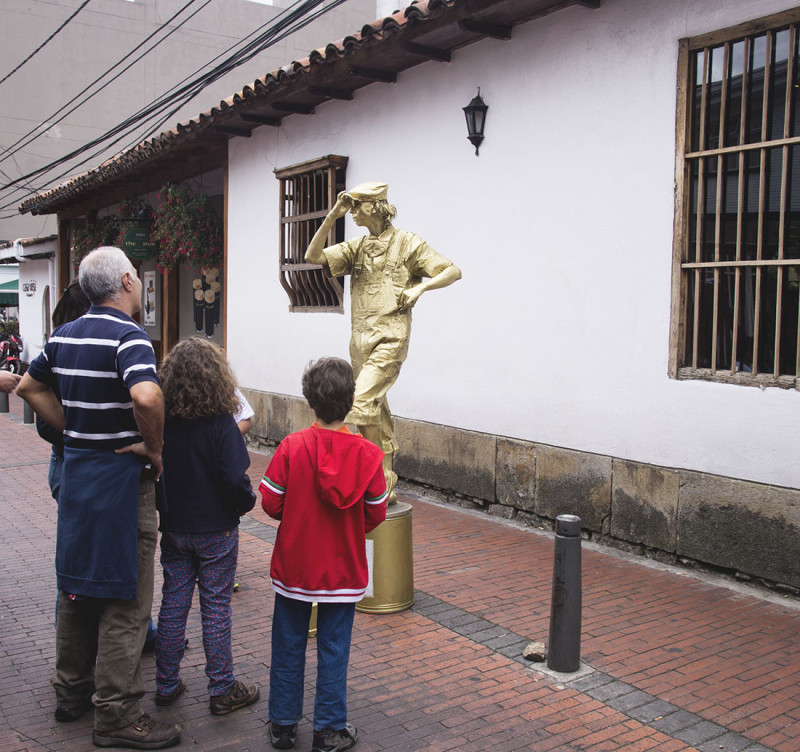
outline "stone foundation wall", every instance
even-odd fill
[[[395,428],[401,450],[395,457],[395,470],[401,478],[423,486],[441,500],[534,526],[550,527],[559,514],[579,515],[586,538],[669,563],[697,563],[731,572],[741,579],[757,579],[800,595],[800,490],[766,485],[692,471],[668,468],[396,417]],[[273,446],[289,434],[310,424],[313,416],[302,399],[243,389],[256,413],[250,440]]]

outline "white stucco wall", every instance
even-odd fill
[[[23,259],[19,266],[19,313],[20,331],[23,341],[22,361],[29,363],[41,353],[45,343],[45,320],[48,309],[51,315],[58,298],[54,290],[54,263],[52,259],[40,258],[38,259]],[[46,305],[45,297],[49,298],[50,306]],[[29,286],[28,292],[24,291],[25,284]]]
[[[367,180],[385,180],[399,212],[396,226],[415,231],[462,268],[464,278],[452,287],[424,295],[415,309],[410,355],[389,398],[396,415],[641,461],[794,487],[800,486],[796,439],[800,415],[800,392],[670,380],[667,375],[672,254],[677,40],[788,8],[791,3],[768,0],[698,3],[693,0],[605,0],[600,11],[572,8],[516,28],[509,42],[487,40],[455,53],[451,64],[427,63],[400,75],[396,85],[375,84],[356,93],[353,101],[325,103],[313,116],[289,116],[280,129],[260,127],[250,139],[232,139],[230,148],[228,354],[243,386],[299,396],[301,371],[308,360],[326,354],[348,355],[349,299],[345,315],[288,313],[288,299],[278,281],[278,183],[271,170],[330,153],[349,156],[348,185]],[[478,159],[467,140],[462,110],[479,86],[489,108],[485,140]],[[348,218],[347,236],[360,233]]]

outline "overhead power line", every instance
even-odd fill
[[[89,101],[125,72],[129,67],[135,64],[173,34],[213,0],[206,0],[203,5],[177,24],[163,38],[159,40],[122,70],[96,90],[68,110],[69,106],[76,102],[80,97],[122,65],[152,39],[166,28],[182,13],[198,0],[188,0],[176,13],[163,23],[129,52],[74,96],[65,104],[45,119],[37,126],[0,152],[0,159],[5,159],[15,154],[43,135],[49,128],[61,122],[71,114]]]
[[[171,88],[163,95],[127,118],[109,131],[61,158],[3,186],[3,190],[13,189],[15,194],[24,190],[15,186],[51,171],[98,146],[101,147],[77,164],[71,164],[67,170],[56,176],[50,178],[50,182],[60,179],[119,143],[137,130],[134,140],[121,149],[122,153],[159,131],[171,117],[209,85],[236,68],[250,60],[264,50],[320,17],[347,0],[334,0],[326,5],[323,0],[301,0],[230,47],[204,66]],[[190,78],[238,47],[242,47],[220,63],[196,78]],[[0,206],[4,210],[20,202],[23,198],[18,198]],[[28,190],[24,197],[35,194],[37,190]],[[138,129],[145,125],[145,133]]]
[[[3,83],[21,68],[30,60],[42,49],[62,30],[89,4],[90,0],[85,0],[58,28],[41,44],[20,63],[0,80],[0,84]]]
[[[122,70],[96,90],[65,112],[66,108],[116,69],[123,65],[128,59],[166,28],[182,13],[198,0],[188,0],[188,2],[109,69],[103,73],[48,118],[0,153],[0,161],[11,158],[20,151],[46,133],[48,129],[61,122],[103,90],[132,66],[153,50],[209,4],[213,0],[207,0],[197,9],[178,23],[161,39],[157,41]],[[22,182],[30,189],[22,198],[14,199],[10,202],[2,205],[0,209],[4,209],[41,190],[30,185],[28,175],[12,180],[3,172],[1,173],[10,183],[0,188],[3,192],[8,187]],[[13,192],[17,193],[24,189],[16,188]],[[8,215],[2,215],[0,219],[8,218]]]

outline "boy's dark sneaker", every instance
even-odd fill
[[[210,701],[210,713],[217,715],[225,715],[239,709],[255,703],[259,699],[260,693],[259,689],[256,684],[251,685],[247,685],[236,679],[232,688],[227,694],[216,696],[211,696]]]
[[[155,721],[148,714],[142,714],[138,720],[124,728],[108,731],[93,731],[93,743],[99,747],[124,747],[138,749],[160,749],[170,747],[179,743],[181,732],[178,726]]]
[[[55,720],[59,722],[65,723],[77,721],[85,715],[93,707],[91,697],[87,697],[79,706],[69,708],[61,706],[57,707],[54,713]]]
[[[176,688],[171,692],[163,694],[159,692],[156,693],[155,700],[155,704],[159,706],[168,706],[173,704],[186,689],[186,685],[183,679],[181,678]]]
[[[276,749],[290,749],[294,748],[296,740],[297,724],[287,725],[281,725],[270,722],[270,731],[272,747]]]
[[[345,728],[340,730],[325,730],[313,733],[313,741],[312,752],[340,752],[352,748],[356,743],[358,736],[358,730],[351,724],[347,723]]]

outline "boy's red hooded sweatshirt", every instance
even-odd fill
[[[345,428],[338,431],[323,429],[315,423],[311,427],[288,436],[278,447],[261,482],[262,507],[272,518],[281,520],[272,556],[270,573],[273,590],[287,597],[311,602],[355,602],[363,599],[368,581],[365,535],[385,519],[387,492],[382,468],[383,452],[375,445]]]

